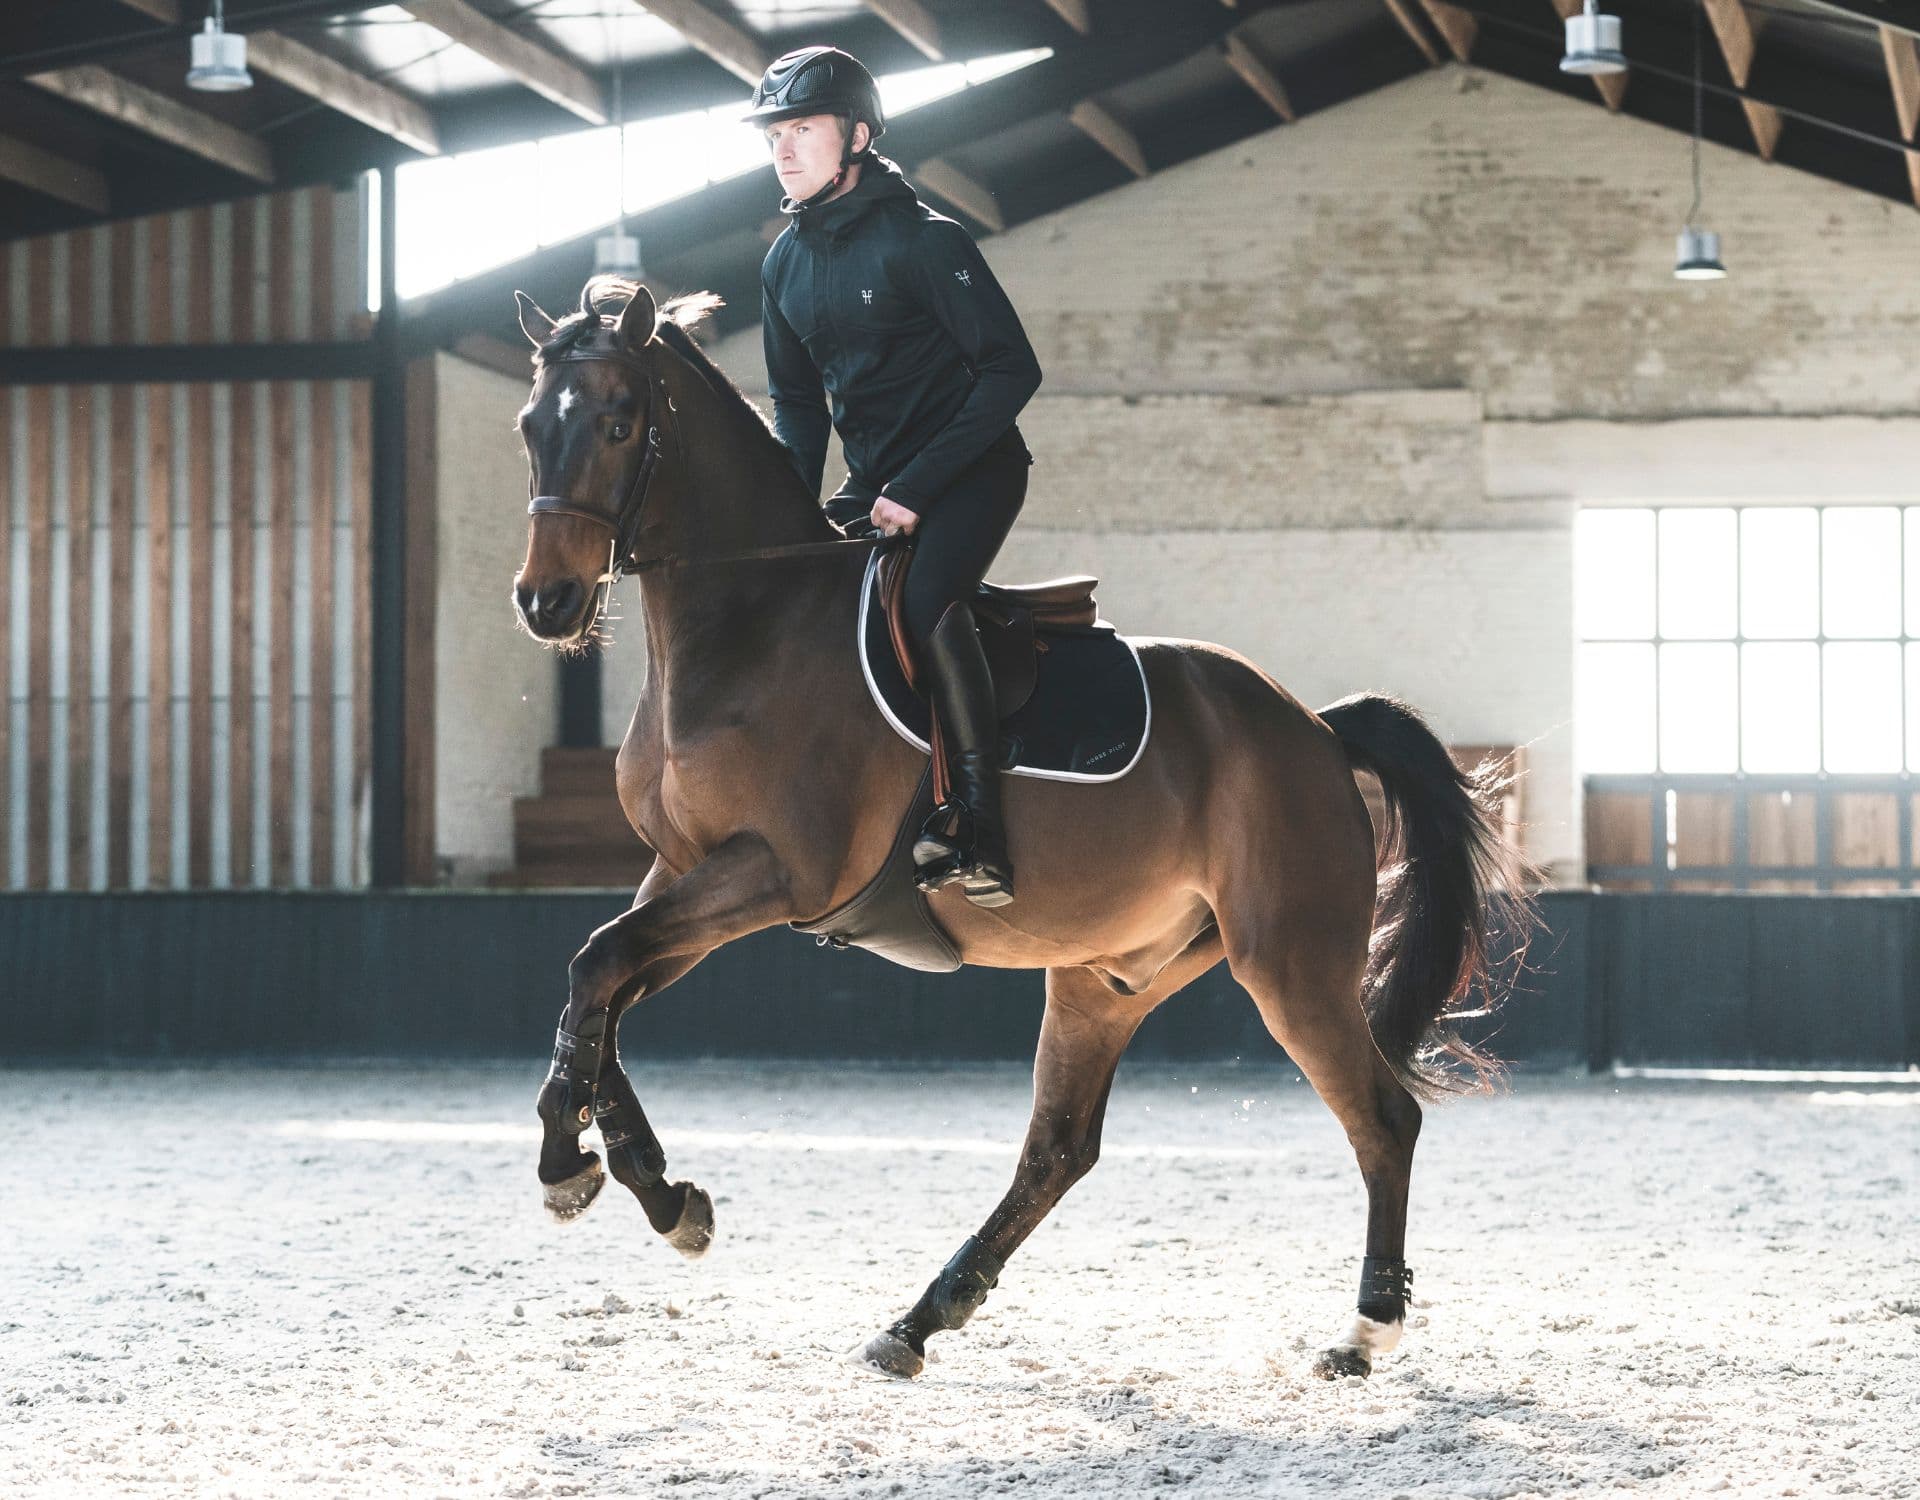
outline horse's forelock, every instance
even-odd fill
[[[596,275],[587,282],[581,294],[581,306],[556,322],[550,337],[536,350],[536,362],[568,351],[610,318],[616,318],[639,289],[638,283],[613,275]],[[712,291],[704,290],[679,295],[657,305],[661,320],[683,331],[699,326],[725,305],[724,298]]]

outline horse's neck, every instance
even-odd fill
[[[759,421],[716,392],[691,367],[680,374],[675,391],[675,471],[658,476],[670,489],[673,521],[668,529],[672,551],[689,556],[833,539],[837,535],[816,501],[799,481],[784,448]]]
[[[833,540],[838,535],[796,477],[783,449],[764,432],[738,430],[746,419],[689,370],[674,393],[681,427],[674,472],[660,474],[668,486],[674,524],[668,528],[671,550],[685,561],[641,574],[641,592],[647,640],[648,691],[720,694],[724,682],[764,671],[770,643],[820,638],[824,650],[836,591],[851,597],[851,572],[844,557],[702,564],[698,557],[758,548]]]
[[[789,733],[802,736],[820,714],[842,719],[863,692],[855,648],[860,558],[829,555],[664,569],[644,575],[640,584],[648,666],[639,720],[667,742],[698,738],[703,730],[775,717]]]

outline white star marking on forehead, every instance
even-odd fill
[[[566,419],[570,409],[577,399],[577,392],[571,387],[564,387],[558,392],[557,403],[557,411],[558,417],[563,423]]]

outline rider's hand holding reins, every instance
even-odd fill
[[[918,513],[880,495],[875,501],[870,514],[871,522],[885,535],[897,529],[911,534],[920,519]]]

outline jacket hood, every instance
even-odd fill
[[[888,158],[869,152],[864,159],[859,180],[849,192],[811,208],[804,208],[800,201],[788,196],[781,198],[780,211],[792,217],[796,231],[838,235],[879,204],[892,200],[917,202],[917,195],[896,164]]]

